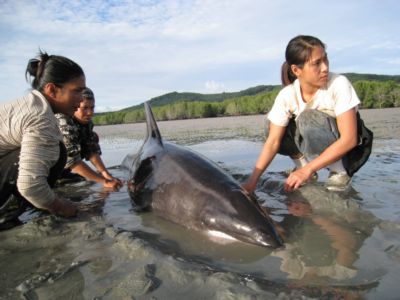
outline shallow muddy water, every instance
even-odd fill
[[[263,176],[255,193],[261,204],[269,210],[273,219],[285,230],[285,249],[274,250],[238,242],[214,241],[202,233],[189,230],[148,213],[135,213],[125,186],[118,192],[104,191],[100,185],[87,182],[81,182],[58,188],[57,192],[75,201],[89,204],[98,203],[98,207],[71,219],[58,218],[31,210],[22,215],[23,225],[0,233],[0,299],[260,299],[398,299],[400,274],[400,172],[400,140],[389,135],[377,134],[370,160],[353,178],[351,190],[340,193],[328,192],[323,184],[328,172],[319,171],[319,179],[290,194],[284,192],[285,171],[293,167],[287,158],[278,156]],[[262,119],[252,116],[218,120],[191,120],[159,123],[161,134],[171,141],[187,146],[216,162],[239,181],[244,180],[251,172],[262,145]],[[128,175],[117,166],[127,154],[135,153],[142,144],[145,133],[145,124],[98,127],[104,160],[114,175],[126,180]],[[398,123],[392,121],[383,126],[398,129]],[[376,125],[377,131],[385,129]]]

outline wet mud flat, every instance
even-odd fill
[[[236,242],[227,244],[211,240],[204,234],[186,229],[148,213],[138,213],[134,211],[125,187],[117,192],[104,191],[99,185],[87,182],[79,183],[57,189],[57,193],[81,203],[98,204],[97,209],[82,213],[76,218],[67,219],[51,216],[31,210],[23,215],[23,225],[0,233],[0,299],[309,299],[396,299],[400,290],[398,283],[400,276],[400,204],[397,199],[400,192],[400,109],[384,109],[361,111],[362,117],[375,134],[374,148],[369,161],[353,178],[352,189],[346,193],[331,193],[323,188],[323,179],[326,174],[322,171],[319,182],[306,185],[297,192],[289,194],[283,192],[284,170],[291,168],[291,162],[281,156],[276,159],[262,179],[256,192],[259,202],[271,211],[271,215],[285,230],[286,248],[274,250]],[[187,146],[214,160],[240,181],[251,172],[262,145],[264,115],[223,118],[159,122],[159,128],[164,138]],[[96,126],[101,139],[104,160],[107,165],[118,165],[126,154],[137,151],[145,134],[145,124],[132,124],[121,126]],[[128,175],[116,166],[110,170],[116,176],[126,179]]]

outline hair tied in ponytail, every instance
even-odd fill
[[[44,52],[40,49],[39,48],[39,53],[37,57],[29,60],[28,63],[25,75],[27,81],[32,83],[33,88],[37,88],[44,71],[46,63],[49,60],[50,56],[45,52]],[[33,81],[29,80],[28,76],[33,77]]]
[[[45,52],[39,49],[39,54],[33,59],[29,60],[27,68],[25,73],[27,81],[30,81],[32,88],[42,92],[47,83],[52,83],[56,85],[61,86],[70,81],[84,75],[82,68],[76,63],[66,57],[57,55],[49,55]],[[28,80],[28,77],[32,77],[34,80]]]
[[[45,68],[46,63],[50,58],[50,57],[46,52],[42,52],[42,50],[41,49],[39,53],[38,66],[36,76],[37,80],[41,80],[40,79],[42,76],[43,72]]]

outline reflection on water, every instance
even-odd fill
[[[287,233],[286,249],[272,254],[282,258],[281,270],[283,270],[288,274],[288,278],[306,281],[310,283],[331,282],[335,281],[342,282],[362,282],[368,279],[364,277],[356,277],[361,269],[355,265],[359,257],[359,251],[366,239],[370,237],[377,223],[372,214],[364,212],[358,208],[352,209],[358,205],[338,196],[335,203],[330,199],[330,193],[321,190],[321,186],[316,188],[310,185],[304,189],[306,193],[297,192],[287,196],[286,203],[288,211],[281,223]],[[307,201],[310,190],[313,196]],[[325,197],[316,197],[326,193]],[[338,209],[342,213],[337,213]],[[334,207],[335,204],[340,207]]]
[[[395,299],[399,290],[398,281],[400,274],[400,204],[395,199],[400,192],[398,165],[400,161],[398,142],[382,141],[374,151],[369,162],[353,179],[353,189],[345,193],[329,193],[323,186],[323,173],[319,182],[309,184],[289,195],[283,191],[284,171],[292,166],[283,156],[275,160],[260,182],[256,194],[263,207],[268,211],[284,233],[285,248],[273,250],[238,242],[214,241],[201,232],[195,232],[157,217],[150,213],[138,213],[134,211],[125,187],[116,192],[105,192],[100,185],[83,182],[60,188],[57,192],[75,201],[89,205],[96,203],[96,209],[91,209],[74,219],[61,219],[30,211],[23,216],[26,225],[0,233],[0,267],[3,271],[0,280],[4,289],[0,293],[0,298],[13,298],[22,294],[27,298],[52,299],[56,298],[89,299],[96,297],[105,299],[144,298],[174,299],[201,298],[248,298],[273,299],[280,295],[294,298],[304,296],[320,298],[354,298],[358,297]],[[240,140],[214,140],[189,146],[214,160],[239,180],[243,180],[251,171],[261,146],[259,142]],[[107,157],[108,147],[102,147],[107,165],[130,152],[125,145],[119,152],[117,145],[112,145],[111,157]],[[117,167],[110,169],[113,175],[127,180],[127,174]],[[138,148],[141,143],[135,142],[130,145]]]

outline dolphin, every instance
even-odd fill
[[[147,136],[142,146],[136,155],[129,155],[122,161],[122,167],[129,169],[128,191],[133,203],[135,210],[150,210],[160,217],[182,225],[188,228],[205,232],[213,236],[222,237],[271,248],[282,247],[283,241],[275,227],[273,220],[260,206],[258,202],[247,193],[233,177],[228,174],[215,163],[203,156],[185,147],[164,141],[161,136],[149,103],[144,102],[147,130]]]

